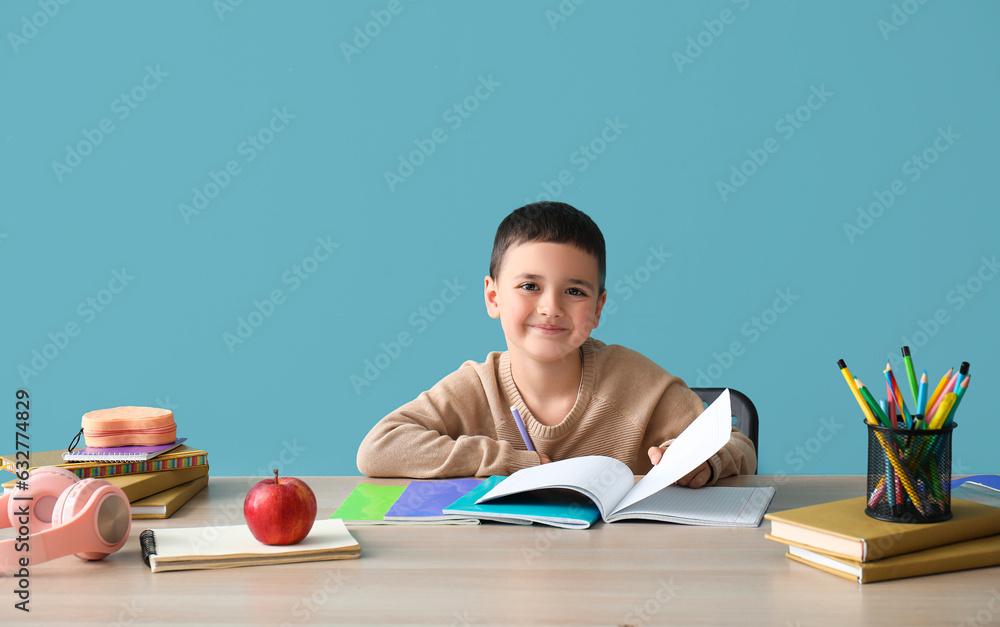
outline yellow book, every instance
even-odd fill
[[[790,546],[786,554],[788,558],[859,583],[867,583],[1000,565],[1000,534],[904,554],[874,561],[862,562],[827,555],[796,546]]]
[[[917,524],[891,523],[869,517],[865,512],[865,497],[850,499],[767,514],[764,519],[771,521],[771,531],[764,537],[784,544],[793,545],[832,556],[860,562],[866,562],[996,534],[1000,528],[1000,508],[955,498],[951,500],[952,519],[940,523]]]
[[[196,466],[198,467],[183,468],[146,473],[104,477],[103,479],[121,489],[126,495],[130,503],[161,492],[182,484],[190,482],[201,477],[208,476],[209,466]]]
[[[131,503],[132,519],[161,519],[170,517],[175,511],[190,500],[208,484],[209,478],[207,474],[194,480]]]

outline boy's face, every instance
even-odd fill
[[[598,325],[600,314],[606,299],[606,293],[599,293],[598,261],[590,254],[570,244],[545,242],[530,242],[508,248],[498,277],[485,278],[485,297],[489,316],[500,319],[509,350],[513,353],[542,362],[555,362],[576,356],[578,349]]]

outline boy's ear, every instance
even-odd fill
[[[486,276],[484,280],[484,296],[488,315],[492,318],[496,319],[500,317],[499,306],[497,299],[497,285],[495,280],[490,276]]]
[[[607,292],[608,291],[604,290],[599,297],[597,303],[596,310],[594,318],[594,323],[593,327],[597,328],[603,308],[606,303],[607,297]]]

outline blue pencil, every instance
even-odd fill
[[[917,404],[915,411],[916,414],[924,415],[926,408],[928,393],[928,380],[927,371],[924,370],[920,380]]]

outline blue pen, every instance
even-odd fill
[[[511,406],[510,408],[517,427],[528,451],[535,452],[535,449],[521,417],[515,406]]]

